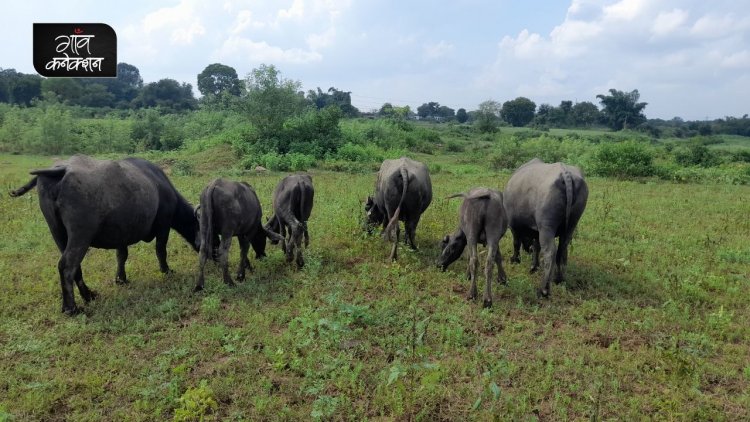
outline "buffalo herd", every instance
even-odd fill
[[[217,179],[206,186],[195,209],[175,188],[160,167],[142,159],[100,160],[81,155],[76,155],[49,168],[31,171],[33,177],[27,184],[9,193],[14,198],[38,187],[40,208],[61,255],[58,266],[62,295],[62,311],[70,315],[80,312],[75,302],[73,287],[74,282],[85,303],[95,298],[97,294],[85,285],[81,268],[82,261],[89,247],[117,250],[116,283],[126,283],[125,264],[130,244],[155,239],[156,253],[162,273],[169,272],[166,247],[170,229],[177,231],[199,255],[195,292],[204,288],[204,267],[209,258],[219,263],[225,284],[234,285],[228,269],[228,253],[233,237],[237,237],[240,247],[240,261],[235,278],[240,282],[252,267],[247,255],[251,246],[257,260],[265,256],[266,240],[280,244],[288,262],[295,261],[297,269],[304,266],[303,249],[309,246],[308,222],[313,206],[314,190],[311,176],[304,174],[288,175],[274,189],[272,214],[263,225],[261,204],[255,191],[248,183]],[[550,281],[563,282],[570,240],[586,206],[588,190],[581,171],[576,167],[560,163],[548,164],[534,158],[518,168],[512,175],[503,192],[481,187],[450,196],[464,198],[459,210],[458,229],[443,238],[437,264],[443,271],[469,247],[467,275],[471,282],[469,299],[477,298],[476,278],[479,264],[478,243],[487,246],[483,303],[486,308],[492,305],[492,272],[496,263],[498,284],[506,282],[499,242],[509,227],[513,237],[513,263],[520,263],[520,247],[532,254],[532,272],[538,269],[540,252],[543,260],[542,280],[536,295],[547,297],[550,291]],[[432,201],[432,186],[428,168],[423,163],[403,157],[384,161],[377,174],[374,194],[365,201],[368,229],[380,224],[383,237],[392,241],[390,259],[396,261],[401,220],[405,230],[404,241],[411,249],[416,250],[415,235],[420,218]]]

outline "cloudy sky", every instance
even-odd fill
[[[40,2],[32,0],[4,4],[0,24],[5,30],[0,66],[32,74],[32,22],[102,22],[110,24],[118,34],[118,60],[138,66],[146,83],[168,77],[196,85],[196,76],[208,64],[218,62],[233,66],[242,77],[261,63],[275,64],[287,78],[301,81],[305,89],[334,87],[351,92],[354,105],[365,111],[380,107],[384,102],[415,107],[432,100],[454,108],[474,109],[485,99],[504,101],[523,95],[538,103],[558,105],[561,100],[597,102],[595,96],[614,88],[626,91],[639,89],[648,117],[698,119],[750,114],[750,1],[742,0],[456,0],[450,1],[300,0],[258,1],[253,0],[203,1],[196,0],[108,2],[82,0]]]

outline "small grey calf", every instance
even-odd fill
[[[446,235],[442,242],[442,251],[437,263],[444,272],[449,265],[460,257],[468,243],[469,249],[468,276],[471,281],[471,288],[468,298],[472,300],[476,300],[477,294],[476,275],[478,268],[477,242],[485,245],[488,250],[485,271],[486,281],[483,300],[483,307],[492,307],[491,279],[493,270],[492,266],[495,262],[498,267],[497,279],[498,283],[506,283],[507,277],[502,265],[502,258],[499,246],[500,240],[506,231],[508,226],[503,203],[503,193],[482,187],[473,189],[467,194],[459,193],[448,198],[463,197],[464,200],[459,211],[459,226],[453,234]]]
[[[251,186],[244,182],[237,182],[220,179],[215,179],[202,192],[200,198],[200,214],[199,218],[201,240],[199,255],[199,271],[194,291],[201,291],[204,287],[204,268],[210,254],[217,258],[222,268],[224,282],[228,285],[234,284],[228,270],[228,254],[231,243],[233,237],[237,237],[241,248],[239,264],[236,277],[238,281],[244,280],[246,268],[252,271],[252,267],[247,256],[251,243],[256,253],[256,257],[264,256],[266,237],[278,240],[282,237],[266,230],[261,223],[262,210],[257,195]],[[218,250],[211,250],[218,246]]]
[[[267,230],[279,234],[282,244],[282,249],[285,253],[288,262],[295,260],[298,268],[303,268],[304,260],[302,253],[302,240],[304,236],[305,247],[309,247],[309,236],[307,222],[310,217],[313,206],[314,194],[314,189],[311,176],[306,174],[293,174],[282,179],[276,187],[273,193],[273,209],[274,213],[265,226]],[[274,239],[271,243],[275,244],[279,241]]]

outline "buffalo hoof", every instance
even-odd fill
[[[116,277],[114,281],[116,285],[124,285],[128,284],[128,280],[123,278],[117,277]]]
[[[508,283],[508,281],[507,276],[502,276],[497,279],[498,284],[507,285]]]
[[[93,290],[89,290],[87,296],[82,295],[83,298],[86,303],[87,301],[87,303],[98,298],[98,294],[97,292]]]
[[[82,309],[75,305],[71,307],[63,307],[62,311],[65,315],[70,316],[74,316],[82,313],[83,311]]]
[[[203,291],[204,287],[202,283],[196,285],[193,290],[193,293],[197,293]]]
[[[483,302],[483,308],[491,308],[492,306],[492,300],[488,300],[486,298]]]
[[[232,281],[231,280],[227,281],[225,279],[225,285],[228,287],[233,288],[231,287],[236,287],[236,284]]]
[[[516,256],[512,256],[510,259],[510,262],[514,264],[519,264],[521,262],[520,257]]]
[[[241,282],[245,280],[245,274],[238,273],[235,278],[237,282]]]
[[[537,297],[538,299],[543,298],[548,299],[549,297],[549,290],[547,289],[538,289],[537,292]]]
[[[531,267],[529,271],[529,274],[532,274],[538,271],[539,267],[537,266],[533,267]]]

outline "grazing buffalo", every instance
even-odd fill
[[[533,247],[532,273],[538,268],[540,249],[544,260],[544,272],[538,295],[548,297],[551,279],[562,283],[567,262],[568,247],[577,224],[584,211],[588,195],[588,188],[579,168],[561,163],[547,164],[538,159],[533,159],[520,167],[514,172],[507,184],[504,194],[505,211],[514,240],[514,253],[510,262],[520,263],[519,250],[522,244],[527,251]],[[559,237],[559,246],[555,246],[555,237]]]
[[[468,275],[471,281],[471,288],[468,299],[475,300],[477,296],[476,275],[478,268],[477,242],[488,247],[485,272],[486,281],[483,300],[483,307],[492,307],[492,292],[491,288],[492,268],[493,262],[498,265],[497,283],[505,283],[507,279],[503,266],[499,243],[507,229],[508,225],[503,204],[503,193],[485,188],[474,188],[467,194],[457,194],[448,198],[461,197],[465,198],[459,210],[459,227],[453,234],[447,235],[442,241],[441,254],[437,262],[444,272],[449,265],[460,257],[467,243],[469,247]]]
[[[222,179],[215,179],[202,192],[200,198],[200,226],[201,244],[199,256],[200,267],[194,292],[204,289],[204,268],[210,252],[219,262],[223,271],[223,280],[228,285],[234,285],[228,270],[228,256],[233,236],[237,236],[240,246],[240,261],[235,278],[239,281],[244,280],[246,269],[253,270],[247,255],[251,244],[256,253],[256,259],[265,256],[266,236],[281,240],[281,236],[272,233],[268,233],[261,223],[262,211],[257,195],[251,186],[244,182],[235,182]]]
[[[301,268],[305,265],[302,253],[302,238],[304,237],[305,248],[309,246],[309,236],[307,224],[313,206],[314,190],[311,176],[304,174],[295,174],[283,178],[276,187],[273,194],[273,215],[269,220],[266,227],[269,231],[280,234],[283,249],[289,262],[296,258],[297,267]],[[279,241],[274,239],[271,243],[275,244]]]
[[[428,167],[422,163],[403,157],[399,159],[384,160],[377,175],[374,197],[368,196],[365,208],[368,218],[368,224],[373,225],[383,224],[383,236],[394,240],[390,257],[392,261],[396,261],[399,235],[399,220],[405,222],[405,241],[414,251],[416,247],[414,239],[416,229],[422,214],[430,204],[432,199],[432,187]],[[395,230],[395,238],[391,234]]]
[[[180,195],[160,168],[144,159],[128,158],[116,161],[98,160],[82,155],[76,155],[50,168],[30,172],[35,176],[29,183],[9,194],[14,197],[22,195],[34,187],[38,187],[40,207],[54,239],[62,254],[58,264],[62,293],[62,311],[70,315],[80,311],[75,302],[73,288],[75,282],[83,299],[88,302],[97,295],[85,285],[80,265],[89,247],[117,250],[118,265],[115,282],[126,283],[125,264],[128,254],[127,247],[140,241],[150,241],[156,238],[156,253],[162,273],[168,272],[166,245],[172,227],[197,251],[199,247],[198,230],[199,226],[191,205]]]

